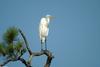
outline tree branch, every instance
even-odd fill
[[[28,64],[31,64],[32,59],[34,56],[38,56],[45,55],[47,56],[47,59],[45,64],[44,67],[50,67],[51,62],[54,57],[50,51],[48,50],[43,50],[39,52],[32,52],[29,47],[29,45],[24,34],[23,33],[20,29],[19,30],[18,28],[19,32],[23,38],[25,42],[26,46],[27,49],[30,55],[30,56],[28,60]]]
[[[51,62],[54,57],[50,51],[48,50],[43,50],[39,52],[33,52],[32,54],[33,56],[37,56],[46,55],[47,56],[47,60],[44,66],[45,67],[50,67]]]
[[[18,61],[18,60],[22,62],[26,67],[33,67],[31,65],[27,63],[25,59],[19,57],[18,59],[12,59],[12,58],[7,60],[1,64],[0,63],[0,67],[4,66],[10,62],[13,61]]]
[[[51,62],[54,57],[51,52],[47,50],[46,52],[45,50],[45,55],[48,57],[46,63],[44,67],[50,67]]]
[[[27,63],[25,59],[19,57],[18,60],[19,60],[24,64],[25,64],[26,67],[33,67],[31,65]]]
[[[23,32],[19,29],[18,30],[24,40],[26,47],[30,55],[32,54],[32,52],[29,47],[29,45],[25,36]]]
[[[9,59],[7,60],[1,64],[0,65],[1,67],[5,65],[11,61],[13,60],[11,59]]]

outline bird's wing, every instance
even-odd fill
[[[46,37],[47,37],[49,32],[49,28],[47,28],[46,33]]]
[[[46,23],[46,19],[44,18],[42,18],[40,22],[39,28],[39,32],[40,40],[43,35],[45,31],[45,26],[44,26]]]

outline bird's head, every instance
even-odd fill
[[[46,17],[47,19],[52,20],[53,18],[54,17],[50,15],[46,15]]]

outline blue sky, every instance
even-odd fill
[[[51,21],[50,26],[50,30],[48,38],[48,48],[55,56],[55,57],[52,62],[51,67],[100,67],[100,0],[0,0],[0,41],[2,37],[1,36],[5,30],[11,26],[15,26],[22,29],[24,32],[29,42],[30,46],[30,48],[34,51],[39,51],[40,49],[40,43],[38,33],[38,28],[41,17],[45,16],[47,14],[54,16],[54,19]],[[44,64],[46,59],[45,56],[40,56],[42,57],[34,57],[32,63],[33,66],[36,67],[42,67],[42,64]],[[9,67],[16,67],[20,66],[24,67],[24,65],[19,62],[13,62],[15,63],[10,63],[6,65]],[[24,57],[27,59],[28,55],[26,53]]]

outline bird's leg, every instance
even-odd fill
[[[45,50],[47,50],[47,39],[45,39]]]
[[[43,51],[43,44],[41,39],[41,51]]]

